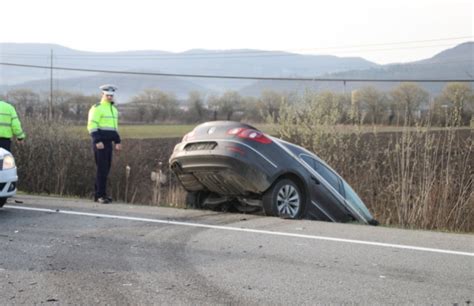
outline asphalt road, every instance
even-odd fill
[[[474,302],[474,235],[405,230],[349,224],[286,220],[259,216],[117,204],[99,205],[89,201],[41,197],[19,196],[20,204],[11,201],[0,212],[0,304],[120,304],[244,304],[248,305],[329,304],[353,303],[372,304],[468,304]]]

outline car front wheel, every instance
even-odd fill
[[[304,209],[304,197],[299,187],[291,179],[282,179],[272,186],[265,194],[263,198],[263,207],[266,215],[275,216],[291,219],[297,219],[302,217]]]
[[[6,205],[7,199],[6,197],[2,197],[1,199],[0,197],[0,208],[4,206],[5,203]]]

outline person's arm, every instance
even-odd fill
[[[12,107],[11,112],[11,126],[13,134],[17,137],[16,138],[20,141],[24,140],[26,136],[22,128],[21,123],[19,119],[16,111],[14,107]]]
[[[121,144],[121,140],[118,130],[118,122],[119,114],[117,108],[116,109],[114,105],[114,107],[116,120],[116,136],[114,142],[117,146],[118,143],[119,145]],[[118,146],[120,147],[122,146]]]
[[[99,131],[100,110],[99,112],[99,110],[94,104],[89,111],[88,116],[88,120],[87,129],[93,140],[93,143],[96,144],[100,142],[102,142]]]

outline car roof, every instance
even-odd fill
[[[195,127],[197,128],[194,129],[197,129],[210,126],[223,127],[242,127],[258,130],[258,129],[248,124],[240,122],[234,121],[230,121],[221,120],[217,121],[209,121],[201,124]]]
[[[317,155],[300,146],[297,145],[281,139],[279,138],[274,137],[272,138],[274,141],[278,141],[281,144],[285,146],[287,148],[294,154],[298,156],[301,154],[306,154],[314,156],[319,158]]]
[[[300,155],[305,154],[303,155],[308,155],[314,158],[327,167],[331,171],[336,175],[342,179],[343,179],[341,175],[330,166],[326,161],[322,159],[316,154],[302,147],[297,145],[278,138],[272,137],[272,140],[277,141],[283,145],[287,148],[300,159]]]

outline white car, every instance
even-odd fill
[[[0,147],[0,208],[6,203],[8,197],[12,197],[16,194],[18,177],[17,174],[17,170],[14,158],[12,154],[8,151]]]

